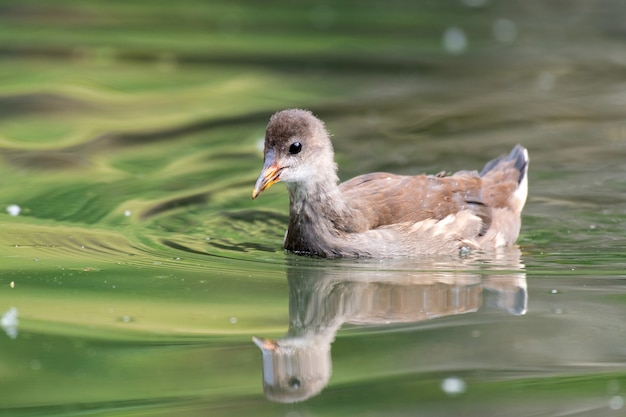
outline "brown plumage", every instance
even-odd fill
[[[528,155],[526,149],[518,144],[508,155],[489,161],[480,174],[476,171],[460,171],[450,176],[432,175],[404,176],[385,173],[365,174],[339,184],[331,141],[323,123],[307,110],[291,109],[276,113],[271,118],[266,131],[263,169],[256,183],[252,197],[256,198],[262,191],[279,181],[286,182],[290,198],[290,220],[283,247],[296,253],[325,257],[359,256],[372,257],[413,257],[421,255],[455,253],[464,248],[487,250],[514,244],[521,226],[521,212],[525,203],[527,192]]]

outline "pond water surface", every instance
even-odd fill
[[[534,416],[626,416],[626,47],[626,6],[622,1],[520,2],[478,1],[297,3],[215,2],[211,5],[187,0],[172,5],[168,2],[0,2],[0,315],[0,415],[13,416]],[[325,120],[333,138],[342,180],[371,170],[410,174],[476,169],[520,142],[530,150],[530,189],[518,246],[491,256],[441,257],[407,260],[329,260],[298,257],[280,250],[287,219],[287,192],[280,183],[253,202],[249,196],[262,164],[261,145],[265,125],[272,112],[289,107],[308,107]]]

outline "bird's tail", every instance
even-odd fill
[[[525,204],[527,198],[528,188],[528,168],[529,158],[527,149],[518,144],[512,150],[509,154],[495,159],[487,163],[480,174],[486,186],[487,195],[486,198],[494,200],[500,200],[508,194],[507,202],[496,203],[495,206],[508,206],[515,211],[519,213]]]

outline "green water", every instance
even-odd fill
[[[13,416],[422,416],[618,416],[626,414],[626,256],[626,49],[625,5],[619,0],[548,2],[467,1],[298,3],[282,2],[114,2],[55,1],[0,2],[0,311],[0,415]],[[307,259],[282,252],[281,243],[287,221],[287,194],[279,183],[253,202],[249,196],[262,164],[261,145],[265,124],[274,111],[290,107],[307,107],[323,118],[332,133],[342,180],[364,172],[383,170],[406,174],[474,169],[520,142],[530,151],[530,190],[518,247],[494,257],[440,258],[395,261]],[[264,394],[263,354],[252,341],[253,335],[296,344],[314,360],[309,381],[304,374],[278,398]],[[296,399],[296,390],[310,398],[291,404],[275,402]],[[443,47],[444,32],[458,43]],[[299,372],[284,372],[288,383]],[[17,204],[18,216],[4,209]]]

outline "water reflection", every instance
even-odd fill
[[[514,248],[498,254],[487,261],[476,258],[450,261],[433,261],[419,264],[419,272],[407,261],[391,261],[384,263],[373,261],[357,264],[331,263],[310,265],[293,259],[287,270],[289,289],[289,329],[285,336],[277,340],[253,337],[255,344],[262,350],[263,364],[263,389],[267,398],[273,401],[286,403],[302,401],[319,394],[329,381],[332,372],[331,345],[337,332],[344,323],[375,325],[416,322],[445,316],[475,312],[485,303],[516,315],[525,314],[527,306],[526,276],[518,248]]]

